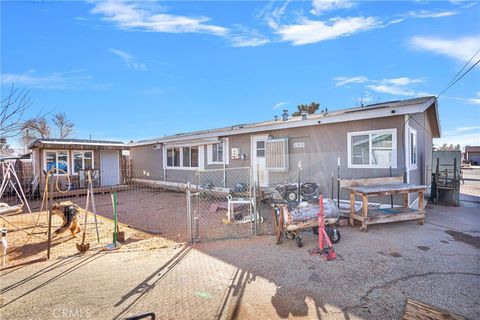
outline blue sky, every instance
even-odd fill
[[[182,132],[271,119],[285,108],[293,112],[300,103],[320,102],[322,108],[333,110],[382,101],[411,98],[422,95],[437,95],[480,47],[480,4],[466,1],[377,1],[316,0],[312,1],[238,2],[207,1],[195,2],[147,2],[111,1],[93,2],[1,1],[1,92],[4,97],[13,82],[17,88],[31,88],[32,115],[40,110],[66,113],[76,124],[75,137],[101,139],[137,140]],[[480,68],[476,67],[440,98],[441,123],[444,137],[438,143],[480,144]],[[480,59],[480,52],[474,60]]]

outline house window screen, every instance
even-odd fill
[[[265,141],[266,170],[270,171],[288,171],[288,139],[273,139]]]
[[[348,133],[348,168],[396,168],[396,129],[386,129],[384,130],[377,130],[365,132],[360,132]]]

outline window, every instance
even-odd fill
[[[288,139],[271,139],[264,142],[264,151],[266,163],[266,170],[274,172],[283,172],[288,171]]]
[[[265,157],[265,141],[261,140],[256,142],[256,156],[259,157]]]
[[[223,163],[223,143],[218,143],[213,145],[212,146],[212,162]]]
[[[410,168],[414,169],[417,168],[417,132],[414,128],[409,128],[409,150],[410,164]]]
[[[389,129],[387,130],[380,130],[348,133],[348,168],[396,168],[396,129]]]
[[[198,167],[198,147],[183,147],[183,167]]]
[[[194,168],[198,167],[199,163],[199,151],[198,147],[179,147],[175,148],[166,148],[167,160],[167,167],[180,168],[190,168],[190,167]]]
[[[226,138],[222,138],[222,142],[207,145],[207,164],[211,165],[214,164],[223,164],[228,165],[229,163],[229,139],[227,136]]]
[[[66,151],[61,150],[59,151],[45,151],[45,170],[47,173],[50,169],[55,168],[56,170],[56,174],[65,174],[69,173],[68,162],[68,152]]]
[[[73,154],[73,173],[77,173],[81,170],[86,170],[93,169],[93,151],[73,151],[72,156]]]

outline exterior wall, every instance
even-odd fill
[[[32,150],[32,154],[35,159],[35,173],[36,175],[40,174],[40,180],[39,189],[42,194],[45,186],[45,171],[44,160],[45,162],[44,152],[50,150],[65,150],[68,152],[69,162],[69,175],[71,184],[76,185],[77,175],[72,175],[73,169],[73,151],[80,150],[86,150],[84,151],[93,150],[93,166],[94,170],[101,170],[101,153],[100,155],[101,148],[93,146],[89,146],[88,148],[81,148],[66,146],[57,146],[54,148],[36,148]],[[59,186],[62,190],[66,190],[68,187],[68,178],[64,175],[60,175],[58,179],[59,179]],[[124,179],[121,168],[122,151],[117,149],[113,149],[119,153],[119,175],[120,183],[123,183]],[[98,180],[98,185],[100,182],[100,176],[94,180]]]
[[[480,163],[480,152],[468,152],[467,156],[468,162],[473,164],[475,165],[479,165]]]
[[[164,175],[163,168],[163,161],[162,150],[161,148],[155,149],[153,143],[152,145],[140,146],[130,148],[130,159],[132,167],[132,173],[134,177],[145,179],[159,180],[163,180]]]

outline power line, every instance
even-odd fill
[[[459,77],[459,75],[470,63],[473,59],[480,51],[480,49],[476,51],[476,52],[462,68],[449,83],[445,89],[439,94],[438,94],[436,98],[440,97],[441,95],[454,85],[460,80],[477,65],[480,63],[480,59],[478,60],[469,68],[462,74]]]
[[[474,58],[480,51],[480,47],[475,53],[465,64],[452,79],[447,85],[448,86],[454,82],[454,81],[460,74],[470,63]]]
[[[477,65],[480,63],[480,59],[474,64],[458,78],[446,88],[437,96],[437,98],[446,91],[460,80],[469,72]]]

